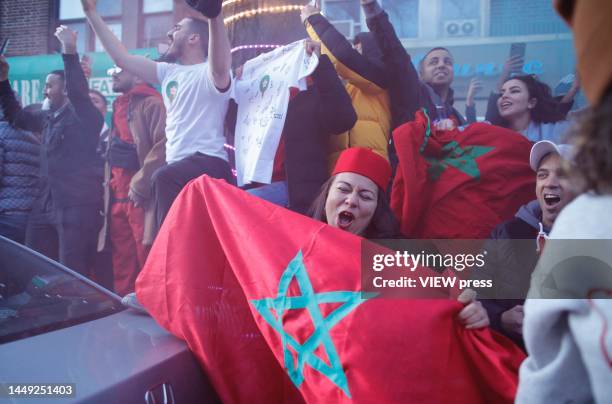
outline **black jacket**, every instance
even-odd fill
[[[43,129],[40,157],[40,184],[39,201],[50,194],[53,209],[102,203],[102,180],[100,168],[101,162],[96,152],[100,132],[103,125],[103,117],[90,101],[87,81],[80,66],[78,55],[74,55],[63,55],[65,70],[67,94],[70,102],[55,113],[48,113],[43,118],[39,115],[23,116],[26,112],[22,110],[13,93],[8,80],[0,82],[0,102],[6,118],[11,122],[43,119]]]
[[[484,268],[472,270],[472,279],[492,280],[494,288],[483,288],[478,290],[478,295],[488,313],[491,323],[491,328],[507,336],[516,342],[519,346],[524,347],[522,336],[507,331],[501,327],[501,314],[517,305],[523,305],[530,285],[531,275],[537,263],[539,256],[537,249],[537,238],[542,215],[538,202],[535,200],[521,207],[514,218],[497,226],[492,232],[489,241],[484,245],[487,252]]]
[[[452,89],[449,95],[449,99],[444,105],[439,99],[431,87],[420,80],[410,56],[398,38],[386,12],[381,11],[366,20],[369,29],[376,36],[382,55],[389,83],[394,83],[388,87],[391,104],[392,120],[392,128],[394,129],[406,122],[414,120],[415,111],[426,108],[429,116],[432,120],[441,118],[440,112],[444,112],[447,118],[454,117],[463,126],[466,122],[462,115],[452,106],[454,100]]]
[[[328,144],[329,136],[343,133],[352,128],[357,119],[351,100],[328,57],[322,54],[318,66],[312,74],[313,84],[305,91],[301,91],[290,101],[283,131],[285,138],[285,171],[288,190],[289,208],[299,213],[306,214],[314,199],[318,194],[323,183],[329,178],[328,165]]]

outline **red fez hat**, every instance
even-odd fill
[[[341,153],[338,159],[332,175],[344,172],[350,172],[362,175],[368,178],[378,185],[385,192],[391,176],[391,167],[388,161],[383,157],[369,149],[360,147],[353,147],[345,150]]]

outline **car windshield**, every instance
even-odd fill
[[[48,259],[0,236],[0,344],[9,342],[52,331],[93,320],[124,310],[117,298],[71,271]]]

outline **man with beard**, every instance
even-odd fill
[[[231,78],[230,73],[231,61],[230,46],[221,14],[221,0],[200,0],[196,7],[208,18],[208,22],[192,18],[185,18],[175,25],[168,33],[170,43],[167,53],[163,56],[164,62],[155,62],[145,57],[130,55],[125,47],[114,35],[96,11],[96,0],[80,0],[89,22],[107,51],[119,67],[137,75],[147,83],[160,83],[166,109],[166,160],[168,164],[156,171],[153,176],[153,194],[157,225],[161,225],[175,198],[187,182],[203,174],[233,182],[227,154],[224,145],[225,141],[223,127],[230,97]]]
[[[100,131],[103,125],[103,117],[90,101],[87,83],[76,52],[77,33],[61,25],[54,34],[62,44],[64,71],[53,71],[47,77],[44,91],[45,101],[51,108],[45,115],[31,113],[19,106],[8,80],[9,67],[4,57],[0,56],[0,103],[8,120],[12,122],[22,122],[43,123],[40,158],[40,187],[29,218],[26,233],[26,245],[84,275],[88,275],[95,251],[96,238],[100,222],[99,210],[102,202],[102,180],[100,170],[100,161],[96,153]]]
[[[375,0],[361,0],[368,27],[375,36],[383,54],[390,83],[396,83],[389,87],[389,92],[393,122],[393,129],[408,121],[414,120],[414,112],[421,108],[426,108],[430,118],[435,122],[437,127],[443,129],[452,129],[455,125],[465,125],[465,118],[453,107],[454,93],[451,87],[454,76],[453,57],[447,48],[438,47],[431,49],[420,62],[419,66],[420,80],[409,56],[397,36],[387,14]]]
[[[162,98],[158,92],[128,71],[116,67],[108,71],[113,77],[113,91],[122,94],[113,103],[112,131],[110,136],[107,163],[105,172],[106,184],[105,212],[106,222],[100,235],[99,246],[109,239],[105,236],[110,232],[114,279],[114,289],[117,294],[124,295],[133,291],[135,279],[144,264],[149,247],[152,243],[154,226],[151,198],[151,176],[155,170],[165,165],[165,124],[166,116]]]

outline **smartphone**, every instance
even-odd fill
[[[8,38],[4,40],[0,46],[0,55],[4,55],[8,47],[10,41]]]
[[[518,56],[525,57],[526,43],[522,42],[518,42],[516,43],[512,43],[510,48],[510,52],[509,56],[512,57]]]
[[[524,60],[526,48],[526,43],[522,42],[518,42],[516,43],[512,43],[510,47],[510,51],[509,56],[510,58],[519,57],[523,58]],[[522,70],[522,67],[520,68],[517,67],[510,72],[511,75],[514,75],[521,74]]]

